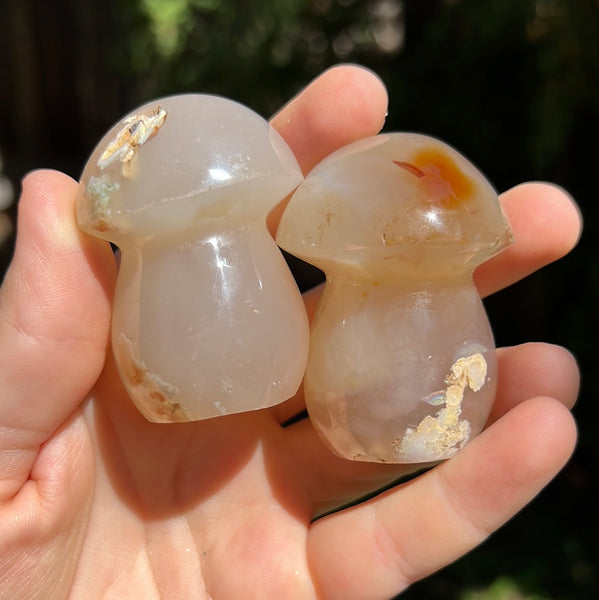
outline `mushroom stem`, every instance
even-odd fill
[[[329,276],[312,329],[310,355],[304,381],[306,404],[313,423],[333,452],[345,458],[383,462],[427,462],[447,458],[483,428],[494,397],[496,381],[496,367],[493,338],[484,309],[469,275],[447,280],[408,279],[380,281],[374,278],[350,279]],[[478,355],[485,364],[486,376],[478,391],[466,386],[457,404],[447,377],[458,360]],[[428,444],[401,444],[403,438],[418,427],[424,419],[432,420],[437,434]]]
[[[292,396],[299,386],[305,366],[308,331],[305,312],[297,287],[280,252],[262,222],[226,223],[226,230],[202,228],[201,233],[193,229],[174,240],[155,237],[138,246],[122,247],[122,259],[113,317],[113,343],[120,372],[132,399],[151,421],[195,420],[272,406]],[[121,352],[127,340],[128,352]],[[157,381],[164,389],[156,391]]]

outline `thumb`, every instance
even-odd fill
[[[13,496],[26,480],[40,445],[68,418],[92,387],[102,368],[108,344],[111,299],[116,270],[110,246],[80,232],[74,219],[77,184],[67,176],[53,171],[40,171],[30,174],[24,181],[19,206],[15,254],[0,291],[0,473],[0,499]]]

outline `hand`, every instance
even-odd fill
[[[314,516],[387,485],[411,469],[405,466],[356,463],[334,457],[321,443],[306,419],[284,428],[279,425],[303,408],[301,395],[273,409],[198,422],[165,426],[148,423],[135,409],[120,385],[109,350],[109,322],[116,267],[108,245],[79,232],[73,216],[77,183],[56,172],[35,172],[25,179],[20,203],[16,251],[0,293],[0,344],[2,395],[0,406],[0,599],[102,598],[229,599],[386,599],[469,551],[528,502],[562,467],[573,450],[576,432],[569,410],[577,396],[578,374],[574,359],[563,349],[542,343],[499,350],[499,394],[487,429],[455,457],[411,481],[367,501],[312,522]],[[358,67],[341,67],[326,72],[273,118],[273,123],[290,144],[305,171],[337,147],[380,130],[386,110],[386,94],[379,80]],[[500,200],[515,232],[516,244],[478,270],[476,280],[482,295],[498,290],[567,253],[578,239],[581,219],[565,192],[544,184],[526,184],[505,193]],[[313,310],[319,290],[306,294],[308,310]]]

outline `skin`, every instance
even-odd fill
[[[301,394],[277,408],[199,422],[164,426],[149,423],[136,411],[120,385],[109,350],[109,323],[116,268],[109,245],[80,233],[73,217],[77,183],[56,171],[37,171],[24,178],[15,254],[0,293],[0,599],[102,598],[327,599],[386,599],[473,549],[531,500],[557,473],[572,454],[577,432],[569,410],[577,397],[579,377],[575,360],[565,349],[537,342],[499,350],[499,390],[488,428],[455,457],[403,485],[396,486],[371,499],[314,521],[314,516],[387,485],[409,472],[411,467],[348,462],[333,456],[320,442],[307,419],[285,428],[279,424],[304,408]],[[383,123],[388,98],[381,82],[367,70],[348,66],[326,71],[272,119],[306,172],[333,149],[378,131]],[[577,208],[565,192],[548,184],[521,184],[502,195],[501,202],[515,232],[515,245],[480,268],[475,277],[482,296],[497,291],[567,253],[577,242],[581,224]],[[306,294],[307,310],[313,311],[320,290]]]

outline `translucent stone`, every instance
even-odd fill
[[[122,255],[113,310],[112,345],[120,375],[133,401],[149,420],[163,422],[195,420],[272,406],[293,396],[301,383],[308,351],[309,329],[301,296],[283,258],[266,227],[266,215],[297,186],[303,175],[289,147],[265,120],[244,106],[223,98],[204,95],[182,95],[157,100],[137,109],[107,132],[90,157],[81,177],[77,207],[78,224],[89,234],[111,241],[120,248]]]
[[[392,133],[356,142],[327,157],[308,175],[293,196],[284,213],[277,234],[277,242],[283,249],[324,270],[327,280],[311,331],[310,352],[304,380],[306,405],[313,424],[333,452],[348,459],[378,462],[411,463],[436,461],[451,457],[483,428],[495,395],[497,372],[493,336],[482,304],[472,281],[473,268],[505,248],[513,239],[494,190],[481,173],[457,151],[438,140],[418,134]]]

